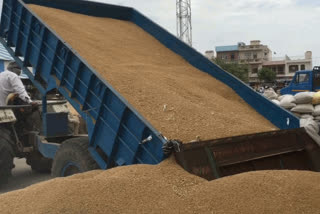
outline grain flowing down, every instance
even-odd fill
[[[173,159],[168,159],[157,165],[136,165],[114,168],[106,171],[98,170],[63,178],[58,178],[31,186],[24,189],[0,195],[0,209],[2,214],[19,214],[32,213],[36,214],[55,213],[84,213],[88,214],[109,213],[239,213],[286,213],[290,214],[311,213],[319,213],[320,207],[320,174],[315,172],[301,171],[259,171],[240,174],[215,180],[209,182],[199,177],[190,174],[177,165]]]
[[[50,8],[33,5],[28,6],[66,41],[109,83],[143,116],[159,131],[169,139],[178,139],[187,142],[197,139],[205,140],[274,130],[276,129],[270,122],[260,115],[243,100],[229,87],[207,74],[193,67],[181,57],[170,50],[153,37],[131,22],[105,18],[93,17]]]

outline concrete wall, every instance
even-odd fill
[[[227,62],[233,62],[231,61],[238,62],[239,58],[239,52],[237,51],[227,51],[225,52],[217,52],[217,57],[218,59],[222,59]],[[232,58],[233,55],[233,60]]]

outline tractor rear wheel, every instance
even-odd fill
[[[32,170],[35,171],[42,173],[49,173],[51,170],[52,164],[52,160],[44,157],[41,153],[37,151],[32,153],[28,156],[27,157],[26,163],[31,166]]]
[[[79,173],[80,173],[100,168],[92,157],[88,150],[89,141],[87,137],[78,137],[76,138],[69,139],[63,142],[56,154],[54,158],[51,172],[53,177],[64,177]]]
[[[14,167],[13,158],[14,160],[14,152],[12,146],[13,143],[12,140],[10,133],[10,131],[4,128],[0,128],[0,187],[1,185],[1,184],[5,184],[7,183],[9,178],[11,175],[11,171]]]

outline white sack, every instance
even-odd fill
[[[295,102],[296,102],[294,97],[291,95],[284,95],[284,97],[282,98],[280,102],[280,106],[287,109],[290,109],[296,106]]]
[[[263,96],[270,100],[277,99],[278,96],[276,92],[271,88],[270,88],[266,90],[265,90],[263,94]]]
[[[313,97],[315,93],[316,92],[299,92],[301,93],[296,93],[298,94],[294,95],[296,102],[296,104],[311,104],[312,102]]]
[[[297,105],[293,108],[290,110],[293,112],[304,113],[308,113],[312,114],[314,110],[314,108],[312,104],[299,104]]]
[[[278,101],[280,101],[287,95],[282,95],[278,97]]]
[[[308,114],[304,114],[300,115],[300,118],[303,119],[314,119],[314,117],[312,115]]]
[[[320,105],[316,105],[314,108],[314,110],[313,115],[316,116],[320,116]]]
[[[271,100],[272,102],[278,105],[280,105],[280,101],[279,101],[275,99]]]
[[[319,125],[314,120],[308,119],[301,119],[300,122],[300,127],[304,127],[309,136],[320,146],[320,137],[318,133],[319,133]]]

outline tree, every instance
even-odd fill
[[[227,63],[224,60],[216,58],[216,59],[212,60],[224,70],[232,74],[237,77],[244,82],[246,82],[247,84],[249,77],[249,69],[247,64],[241,64],[233,62]]]
[[[273,71],[269,68],[264,68],[266,67],[262,68],[258,71],[258,77],[260,81],[269,82],[274,82],[276,78],[276,72]]]

